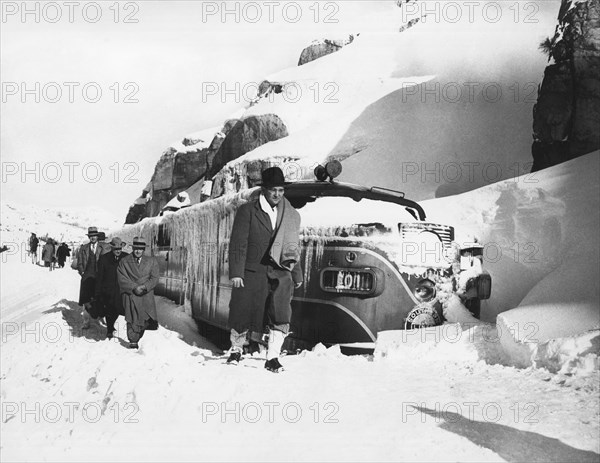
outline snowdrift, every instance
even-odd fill
[[[600,279],[598,231],[600,224],[598,201],[600,190],[598,179],[600,168],[599,151],[539,172],[518,177],[450,198],[444,198],[423,202],[429,218],[455,224],[458,240],[479,240],[484,246],[484,268],[490,272],[493,282],[492,297],[482,304],[481,319],[497,322],[501,343],[511,363],[517,366],[545,366],[557,371],[566,368],[598,369],[598,330],[600,326],[599,288],[597,283]]]

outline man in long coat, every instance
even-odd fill
[[[56,251],[57,260],[59,268],[64,268],[64,266],[66,259],[70,254],[70,249],[67,244],[63,242],[58,247]]]
[[[117,269],[118,281],[127,324],[127,333],[131,348],[139,348],[138,343],[146,329],[154,330],[158,328],[157,315],[153,290],[158,282],[159,274],[159,266],[157,260],[152,256],[143,256],[146,245],[145,241],[139,237],[134,237],[132,246],[134,252],[121,260]]]
[[[99,233],[97,227],[88,227],[88,231],[89,243],[82,245],[79,249],[77,259],[77,269],[81,277],[79,301],[79,305],[83,307],[83,318],[84,322],[82,328],[87,329],[90,323],[90,313],[96,318],[98,317],[94,312],[92,305],[92,300],[95,294],[95,287],[97,268],[97,262],[101,255],[108,251],[98,244],[98,237]]]
[[[33,264],[37,264],[38,262],[37,249],[38,249],[39,241],[35,233],[32,233],[29,240],[29,251],[31,256],[31,260]]]
[[[42,250],[42,260],[44,261],[45,267],[48,267],[51,272],[53,269],[53,261],[55,252],[54,241],[50,238],[48,238]]]
[[[260,196],[239,207],[235,217],[229,246],[229,274],[233,287],[230,304],[229,321],[232,345],[227,363],[236,364],[240,361],[244,346],[251,331],[262,333],[265,325],[269,327],[266,369],[273,372],[278,372],[284,370],[278,359],[285,337],[288,333],[291,316],[291,300],[294,289],[302,285],[302,272],[299,263],[299,239],[300,215],[284,196],[284,175],[280,168],[274,167],[263,170]]]
[[[124,314],[120,291],[118,282],[117,269],[120,262],[123,258],[130,255],[122,251],[124,244],[120,238],[115,237],[110,241],[111,252],[101,256],[98,261],[98,268],[96,280],[95,295],[95,300],[100,306],[100,311],[98,315],[106,317],[107,338],[111,339],[115,330],[115,323],[119,316]]]

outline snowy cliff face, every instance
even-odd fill
[[[217,174],[225,164],[262,145],[282,138],[288,136],[288,130],[285,124],[277,114],[262,114],[247,116],[235,123],[228,133],[215,156],[208,174],[211,177]]]
[[[226,123],[224,128],[211,128],[186,136],[179,142],[175,143],[162,154],[157,163],[152,178],[143,191],[141,196],[135,200],[128,212],[125,223],[135,223],[146,217],[156,216],[167,203],[177,194],[196,182],[208,172],[225,136],[224,131],[230,127]]]
[[[289,136],[263,145],[228,163],[219,174],[227,179],[217,181],[236,189],[251,186],[254,173],[269,165],[280,165],[289,181],[311,178],[314,166],[330,159],[342,160],[344,169],[339,181],[380,186],[405,191],[411,199],[419,200],[456,194],[529,172],[531,168],[531,114],[535,93],[545,66],[545,58],[538,48],[540,36],[553,26],[560,1],[542,3],[534,21],[516,21],[508,5],[485,1],[482,7],[499,8],[497,22],[481,20],[481,10],[471,20],[466,13],[456,22],[448,22],[443,2],[417,2],[390,4],[390,17],[398,10],[402,17],[392,26],[383,18],[379,33],[362,33],[347,46],[314,61],[269,75],[267,79],[282,89],[254,102],[243,114],[278,114],[289,130]]]
[[[471,2],[457,3],[463,14],[456,21],[450,17],[445,3],[416,1],[391,3],[385,7],[376,31],[369,25],[343,48],[336,47],[350,40],[327,40],[338,50],[328,54],[317,53],[317,59],[264,76],[255,96],[231,116],[235,130],[230,128],[211,165],[208,174],[214,182],[213,197],[252,186],[262,168],[279,165],[290,181],[311,178],[314,167],[331,159],[342,160],[344,169],[339,181],[374,185],[405,191],[411,199],[418,200],[457,194],[531,171],[531,117],[535,93],[545,66],[545,57],[538,49],[540,37],[553,28],[560,1],[553,0],[537,5],[537,11],[519,10],[501,2],[484,2],[469,14]],[[493,10],[497,18],[492,21],[485,15]],[[254,118],[264,124],[242,124]]]
[[[538,94],[538,100],[533,112],[534,116],[533,130],[534,140],[532,150],[534,161],[532,171],[536,171],[585,154],[600,148],[600,57],[600,3],[596,0],[563,0],[558,16],[558,22],[554,36],[548,39],[540,46],[545,48],[554,63],[548,66],[544,73],[544,79]]]

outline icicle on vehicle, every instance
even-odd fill
[[[423,208],[397,191],[376,187],[369,188],[333,181],[341,172],[341,163],[334,161],[315,169],[316,180],[295,182],[286,187],[285,195],[302,216],[301,244],[301,262],[305,283],[295,291],[292,304],[291,334],[283,347],[291,350],[321,343],[373,349],[378,331],[421,328],[443,324],[445,304],[455,293],[475,317],[479,317],[481,300],[490,298],[491,278],[482,268],[482,246],[475,244],[462,248],[454,240],[454,227],[426,222]],[[232,287],[228,277],[228,243],[235,213],[240,205],[259,194],[260,188],[253,188],[210,200],[162,217],[147,219],[125,230],[126,235],[143,234],[152,245],[151,252],[160,262],[160,281],[154,292],[181,304],[187,302],[194,320],[228,330],[229,303]],[[252,338],[260,343],[263,333],[252,333]]]

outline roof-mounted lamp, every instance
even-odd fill
[[[325,166],[319,165],[314,169],[314,175],[318,181],[333,181],[333,179],[340,175],[342,171],[342,167],[341,163],[337,160],[333,160],[328,162]]]

